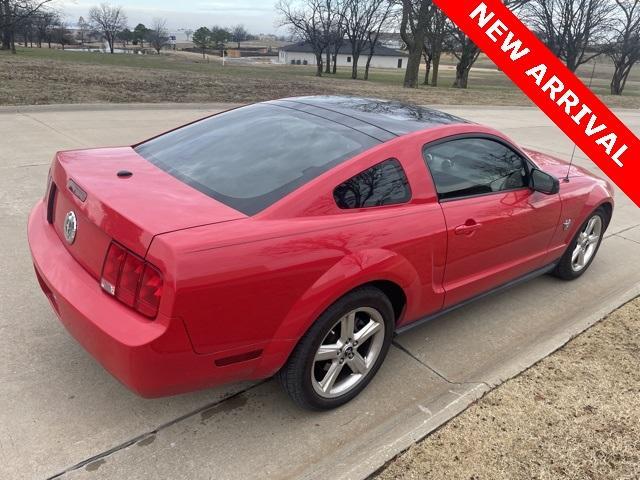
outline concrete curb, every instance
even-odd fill
[[[609,298],[600,309],[588,316],[574,321],[564,329],[535,344],[530,350],[519,355],[492,372],[488,372],[488,377],[461,393],[459,397],[440,410],[421,420],[413,415],[406,424],[414,422],[414,426],[406,425],[406,432],[394,441],[378,447],[350,470],[336,475],[316,477],[349,480],[370,478],[387,463],[467,409],[470,405],[505,382],[516,377],[567,344],[571,340],[602,320],[612,312],[640,295],[640,285],[624,290]],[[313,478],[307,475],[303,478]]]

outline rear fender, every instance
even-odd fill
[[[257,376],[268,376],[274,374],[273,365],[282,366],[299,340],[321,314],[338,299],[358,287],[371,282],[380,281],[390,281],[402,287],[406,297],[406,304],[403,315],[404,317],[417,308],[420,292],[420,281],[418,273],[408,260],[399,254],[383,249],[371,249],[353,253],[344,257],[317,280],[305,293],[289,312],[277,331],[272,342],[265,348],[261,364],[258,368]]]

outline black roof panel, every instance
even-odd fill
[[[310,96],[286,98],[282,100],[311,106],[337,113],[356,119],[398,136],[422,130],[444,125],[466,123],[471,123],[461,118],[430,108],[407,104],[401,102],[367,98],[343,96]]]

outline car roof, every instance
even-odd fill
[[[306,97],[294,97],[268,102],[272,104],[304,111],[343,124],[361,131],[381,141],[386,141],[399,136],[414,132],[451,124],[467,124],[471,122],[447,113],[435,109],[394,101],[360,97],[342,96],[308,96]]]

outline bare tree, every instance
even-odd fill
[[[612,59],[614,66],[614,72],[610,86],[612,95],[621,95],[624,89],[631,70],[636,63],[640,61],[640,0],[615,0],[617,7],[615,17],[611,27],[614,35],[613,40],[605,47],[605,53]]]
[[[112,6],[103,2],[100,6],[91,8],[89,12],[89,18],[93,28],[101,33],[109,46],[110,53],[114,54],[114,44],[117,33],[126,28],[127,20],[122,7],[118,6]]]
[[[44,42],[48,43],[49,48],[51,48],[52,30],[58,18],[56,13],[49,10],[41,12],[34,17],[34,23],[37,41],[37,46],[41,49],[43,41]]]
[[[402,17],[400,25],[400,32],[402,39],[407,47],[409,55],[404,80],[404,87],[409,88],[416,88],[418,85],[418,76],[428,23],[433,12],[433,5],[432,0],[401,0],[402,4]]]
[[[344,23],[344,12],[346,5],[350,0],[322,0],[320,7],[320,19],[322,32],[326,43],[324,68],[325,73],[331,73],[331,65],[332,55],[334,51],[332,47],[334,43],[339,42],[338,36],[341,25]]]
[[[241,42],[246,41],[249,35],[247,31],[243,25],[240,24],[235,26],[230,29],[231,37],[232,41],[237,43],[237,48],[240,49]]]
[[[328,59],[330,64],[332,60],[332,68],[324,70],[328,72],[330,71],[335,75],[337,71],[337,60],[340,50],[345,42],[345,22],[346,16],[345,14],[350,0],[337,0],[337,4],[336,9],[337,13],[335,18],[331,25],[329,33],[329,54]]]
[[[481,52],[474,42],[462,30],[457,27],[453,26],[451,32],[451,50],[454,56],[457,60],[456,69],[456,76],[454,82],[453,87],[466,89],[468,85],[468,80],[470,71],[473,65],[478,58]]]
[[[322,76],[323,70],[323,56],[329,45],[329,39],[326,18],[325,0],[301,0],[297,1],[291,0],[280,0],[276,5],[276,9],[280,16],[280,25],[289,27],[293,36],[301,38],[310,45],[316,58],[316,76]]]
[[[166,27],[167,20],[159,18],[154,18],[152,23],[152,27],[147,35],[147,39],[150,45],[155,49],[158,54],[160,54],[161,49],[168,43],[169,39],[169,33]]]
[[[571,71],[575,72],[578,68],[602,53],[596,46],[604,42],[611,26],[611,17],[614,5],[610,0],[533,0],[527,5],[526,16],[534,31],[538,32],[551,51],[563,61]]]
[[[21,36],[24,47],[28,47],[28,42],[31,42],[31,46],[33,46],[33,38],[35,29],[33,17],[27,17],[17,24],[15,29],[15,33],[16,37]]]
[[[358,65],[359,59],[369,40],[370,32],[375,31],[377,27],[376,22],[380,20],[380,11],[386,4],[388,0],[349,0],[345,15],[345,32],[351,46],[352,62],[352,73],[351,78],[358,79]]]
[[[438,85],[439,68],[441,56],[445,47],[447,36],[450,30],[447,16],[435,4],[432,7],[433,11],[429,16],[429,20],[425,36],[425,42],[424,55],[426,64],[424,85],[430,84],[434,87]],[[432,71],[431,82],[429,82],[429,77],[430,71]]]
[[[54,42],[58,43],[64,51],[65,46],[73,43],[73,38],[64,21],[59,17],[54,24],[52,34]]]
[[[22,22],[33,17],[42,10],[45,5],[52,0],[0,0],[0,26],[1,50],[11,50],[12,53],[16,54],[15,41],[16,30]]]
[[[450,47],[451,51],[458,61],[456,67],[456,76],[453,87],[460,88],[467,88],[469,75],[471,68],[478,58],[481,52],[477,46],[463,31],[453,25],[450,31]],[[503,0],[503,3],[512,10],[516,10],[529,3],[531,0]],[[540,1],[557,1],[555,0],[537,0]],[[609,0],[599,0],[603,2]]]
[[[81,45],[85,43],[90,27],[89,23],[81,16],[80,16],[77,23],[78,30],[77,31],[77,37]]]
[[[185,32],[184,33],[187,41],[190,41],[192,36],[194,32],[195,31],[191,29],[187,29],[183,31]]]
[[[375,48],[379,43],[379,38],[383,28],[389,27],[397,21],[397,15],[398,11],[395,7],[394,3],[390,1],[386,1],[383,7],[379,9],[373,22],[371,28],[367,34],[368,50],[367,60],[365,67],[364,80],[368,80],[371,61],[375,52]]]

